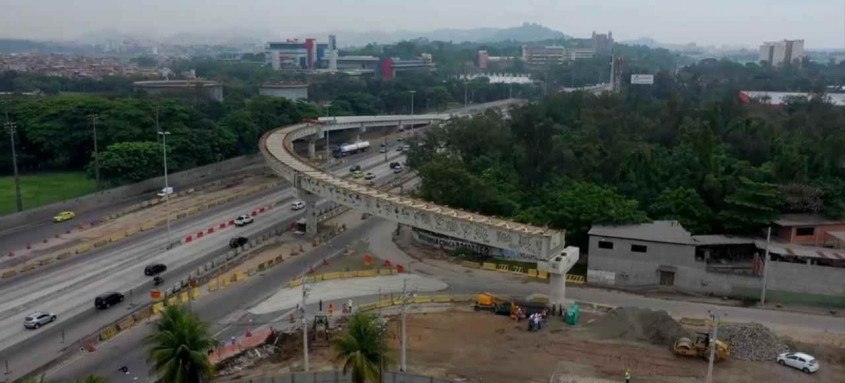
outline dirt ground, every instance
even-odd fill
[[[582,311],[580,325],[567,326],[557,317],[552,318],[547,327],[538,332],[528,332],[525,322],[516,323],[511,319],[486,312],[472,312],[461,308],[445,312],[408,315],[408,372],[469,382],[548,382],[552,375],[604,379],[608,381],[622,381],[625,367],[631,370],[634,382],[698,382],[705,376],[707,368],[706,360],[677,357],[666,347],[641,343],[599,339],[586,328],[599,315]],[[828,343],[816,349],[822,367],[818,373],[810,375],[769,362],[722,361],[714,367],[714,382],[842,382],[845,375],[842,358],[845,349]],[[260,365],[237,374],[238,379],[277,375],[286,371],[296,371],[301,368],[301,344],[296,337],[290,337],[282,347],[283,353]],[[333,363],[331,349],[325,345],[315,347],[310,355],[312,370],[331,370],[339,367]],[[388,336],[393,350],[398,350],[398,322],[392,319]],[[394,363],[398,362],[398,351],[391,356]],[[222,378],[218,382],[235,381]]]

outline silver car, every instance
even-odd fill
[[[42,326],[55,321],[57,317],[55,314],[49,313],[39,312],[35,312],[26,317],[24,321],[24,327],[30,329],[36,329]]]

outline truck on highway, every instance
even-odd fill
[[[343,144],[336,148],[333,154],[336,157],[344,157],[353,154],[366,151],[369,149],[370,145],[369,141],[360,141],[355,143],[349,144]]]

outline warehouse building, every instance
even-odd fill
[[[673,291],[755,299],[760,297],[765,269],[767,274],[767,297],[772,300],[845,306],[845,250],[786,242],[775,236],[769,247],[770,259],[767,271],[763,257],[767,246],[765,239],[716,235],[692,235],[676,221],[656,221],[644,224],[615,226],[593,226],[589,233],[588,280],[590,284],[633,289],[662,289]]]

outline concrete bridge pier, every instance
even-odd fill
[[[301,200],[305,203],[306,235],[306,237],[312,237],[317,234],[318,217],[319,213],[317,209],[316,204],[320,197],[305,190],[300,188],[296,189],[297,198]]]
[[[316,145],[317,137],[312,135],[308,139],[308,157],[311,159],[315,158],[316,154]]]
[[[579,258],[579,249],[576,247],[566,247],[556,256],[551,258],[545,262],[538,262],[538,269],[549,273],[549,289],[549,303],[555,305],[565,305],[566,278],[566,274],[577,262]]]
[[[366,127],[362,121],[360,128],[356,131],[356,137],[355,142],[359,142],[363,139],[361,139],[362,134],[366,133]]]

